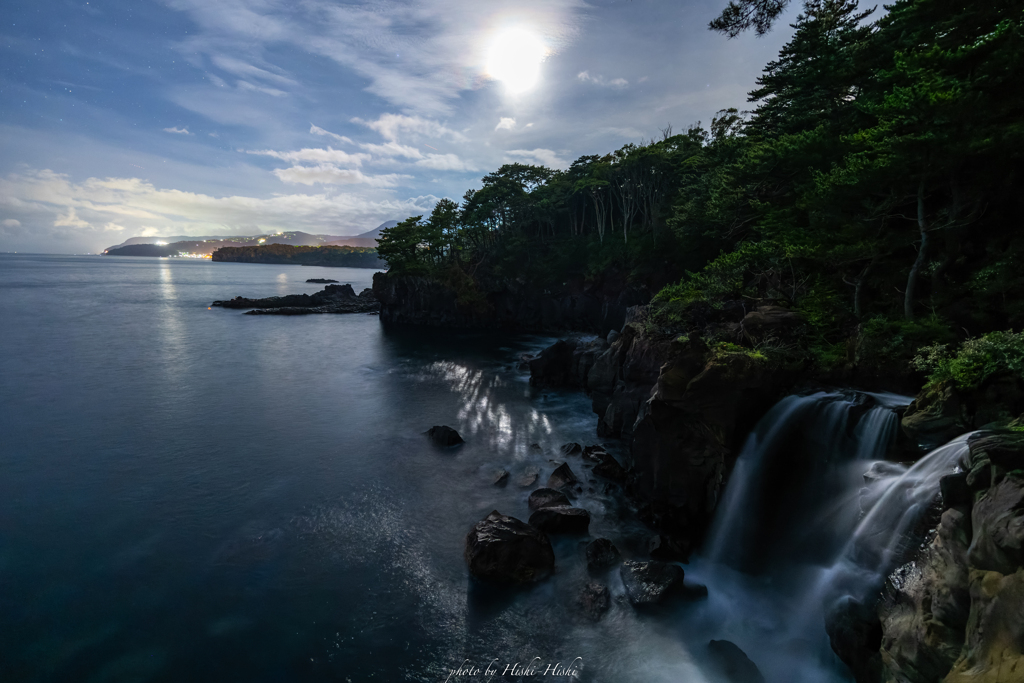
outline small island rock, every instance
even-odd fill
[[[545,533],[515,518],[504,515],[495,510],[474,526],[467,536],[464,556],[471,574],[479,579],[505,583],[528,583],[538,581],[548,576],[554,570],[554,554],[550,541]]]
[[[426,433],[428,437],[436,446],[443,447],[449,447],[458,445],[465,442],[456,430],[447,426],[432,426]]]

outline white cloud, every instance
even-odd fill
[[[178,134],[191,135],[191,133],[185,128],[169,127],[162,130],[169,133]]]
[[[89,178],[81,182],[72,182],[68,176],[47,170],[0,176],[0,209],[8,215],[18,215],[17,219],[6,219],[2,225],[13,233],[6,246],[17,249],[30,245],[41,251],[98,250],[110,246],[111,230],[121,239],[125,234],[154,236],[163,235],[242,234],[286,230],[336,234],[351,227],[351,235],[384,221],[424,213],[438,200],[434,195],[397,199],[386,195],[374,197],[375,188],[396,183],[402,176],[363,176],[362,191],[357,194],[324,191],[313,194],[282,194],[264,198],[245,196],[214,196],[171,189],[160,189],[138,178]]]
[[[423,154],[415,148],[394,142],[387,142],[382,145],[370,143],[361,143],[359,147],[375,154],[386,157],[404,157],[412,159],[423,159]]]
[[[351,119],[352,122],[365,126],[377,132],[388,141],[396,142],[400,134],[409,133],[430,138],[445,138],[455,141],[468,141],[464,135],[448,128],[437,121],[417,116],[386,113],[380,116],[376,121],[369,121],[358,118]]]
[[[427,154],[425,158],[415,163],[416,166],[435,170],[448,171],[469,171],[476,172],[477,168],[466,162],[454,154]]]
[[[559,157],[556,152],[548,149],[538,148],[531,150],[510,150],[505,153],[514,162],[522,162],[545,166],[549,168],[558,169],[568,168],[569,162]]]
[[[586,83],[591,83],[603,87],[607,87],[620,88],[628,86],[628,80],[622,78],[608,79],[601,75],[591,76],[588,71],[582,71],[576,76],[579,80]]]
[[[238,89],[254,92],[261,92],[276,97],[283,97],[288,94],[285,91],[267,86],[256,85],[244,80],[240,80],[237,84]]]
[[[320,164],[316,166],[295,166],[285,169],[278,169],[273,172],[278,178],[287,183],[311,185],[316,184],[338,185],[347,184],[363,184],[378,188],[387,188],[394,187],[401,180],[410,177],[397,174],[367,175],[358,170],[350,169],[342,169],[330,164]]]
[[[2,223],[4,227],[12,228],[21,227],[21,222],[16,219],[5,219]]]
[[[501,130],[514,130],[516,126],[516,120],[513,118],[505,117],[501,117],[499,121],[494,130],[496,131]]]
[[[326,130],[311,123],[310,132],[308,133],[321,136],[328,136],[345,143],[352,144],[352,140],[346,136],[340,135]]]
[[[368,161],[371,157],[367,154],[358,153],[352,154],[329,147],[325,149],[319,148],[306,148],[296,151],[283,152],[272,150],[248,150],[247,153],[257,155],[268,156],[292,163],[308,162],[313,163],[327,163],[348,166],[360,166],[364,161]]]
[[[221,69],[241,78],[249,78],[271,82],[281,86],[293,86],[297,83],[289,77],[252,65],[245,61],[222,54],[213,54],[210,61]]]

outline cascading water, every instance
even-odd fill
[[[711,530],[706,554],[695,561],[693,575],[708,581],[714,597],[715,589],[732,592],[726,599],[730,605],[756,600],[768,590],[774,598],[758,609],[762,623],[754,629],[748,621],[720,624],[718,637],[732,638],[760,655],[772,679],[797,681],[849,680],[849,674],[831,651],[824,628],[825,612],[842,599],[862,601],[879,592],[886,577],[921,540],[921,524],[938,495],[940,478],[963,464],[969,433],[935,450],[909,467],[884,459],[896,441],[899,408],[910,403],[908,397],[847,391],[790,396],[782,400],[762,419],[748,439],[736,463]],[[782,651],[794,643],[806,644],[799,657]],[[817,660],[817,672],[799,668],[810,659]]]

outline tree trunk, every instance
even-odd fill
[[[928,228],[925,218],[924,198],[925,188],[925,179],[923,176],[918,188],[917,205],[917,219],[921,242],[917,257],[909,273],[905,294],[904,307],[905,320],[913,320],[914,316],[913,307],[914,298],[919,272],[927,261],[928,241]]]

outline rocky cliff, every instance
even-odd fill
[[[620,329],[625,322],[628,308],[649,302],[650,294],[644,290],[625,287],[605,287],[599,284],[583,285],[567,285],[557,289],[539,290],[515,281],[490,284],[475,292],[471,300],[446,284],[426,277],[400,276],[379,273],[374,276],[373,292],[381,304],[381,319],[385,322],[459,328],[496,328],[552,332],[568,330],[598,332]]]

